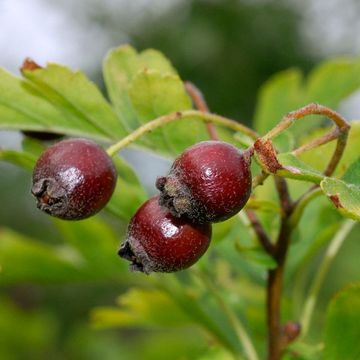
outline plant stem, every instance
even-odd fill
[[[256,132],[249,128],[235,121],[216,114],[206,113],[196,110],[188,110],[180,112],[176,112],[165,115],[155,119],[143,125],[121,140],[107,149],[108,156],[114,156],[118,151],[132,143],[145,134],[157,128],[169,123],[176,121],[194,120],[194,119],[206,122],[217,124],[245,134],[255,140],[259,136]]]
[[[235,331],[239,340],[241,343],[248,360],[259,360],[259,358],[250,337],[247,333],[245,328],[237,316],[222,298],[219,293],[217,288],[213,284],[206,275],[201,272],[195,272],[201,279],[207,288],[215,298],[219,306],[220,307]]]
[[[289,219],[294,208],[294,204],[290,196],[286,180],[279,177],[275,177],[275,185],[277,190],[282,211],[282,216],[280,229],[274,251],[273,256],[278,265],[277,268],[268,271],[267,296],[267,315],[268,337],[268,360],[279,360],[281,357],[283,342],[282,344],[281,327],[281,299],[283,284],[283,276],[287,253],[289,246],[293,227],[289,226]]]
[[[269,174],[264,171],[262,171],[262,172],[253,177],[252,184],[252,189],[255,189],[257,186],[262,185],[265,180],[266,180],[269,175]]]
[[[280,122],[275,127],[262,137],[262,141],[270,140],[271,139],[278,135],[289,127],[297,120],[309,115],[322,115],[327,117],[333,121],[336,126],[338,131],[337,133],[333,132],[326,138],[319,138],[321,139],[319,143],[313,141],[299,149],[294,150],[300,152],[306,151],[307,147],[312,148],[320,145],[333,139],[337,138],[337,144],[334,152],[324,172],[324,176],[330,176],[335,170],[340,160],[345,149],[348,134],[350,127],[349,123],[338,113],[327,107],[316,103],[312,103],[297,110],[291,112],[284,116]]]
[[[305,337],[309,329],[312,317],[313,312],[315,308],[316,303],[320,289],[333,260],[343,243],[354,226],[355,226],[356,222],[352,220],[345,220],[342,225],[331,241],[313,281],[309,291],[309,294],[305,303],[303,312],[301,317],[302,331],[302,338]]]
[[[323,193],[320,187],[316,186],[311,188],[310,189],[310,190],[306,192],[298,199],[294,205],[294,210],[292,213],[290,219],[289,217],[289,222],[292,227],[296,226],[300,220],[305,208],[312,200],[316,198]]]
[[[260,244],[261,244],[263,248],[268,254],[273,255],[274,253],[275,248],[273,244],[272,245],[271,240],[265,230],[257,216],[255,212],[249,209],[245,209],[245,214],[246,214],[255,233],[256,234]]]
[[[283,276],[286,256],[290,241],[291,231],[292,229],[288,226],[287,219],[283,217],[277,243],[277,247],[275,255],[275,258],[278,264],[277,268],[268,271],[267,298],[267,313],[268,339],[268,360],[279,360],[281,357],[282,348],[281,333],[281,298],[283,283]]]
[[[198,110],[203,112],[208,113],[210,112],[204,97],[202,93],[194,84],[189,81],[185,81],[185,88],[192,100],[194,105]],[[209,135],[212,140],[219,140],[219,137],[216,128],[213,123],[207,122],[206,123],[206,127]]]

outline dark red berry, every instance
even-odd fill
[[[35,166],[33,173],[33,185],[31,191],[33,195],[37,198],[37,204],[38,208],[53,216],[69,220],[77,220],[86,218],[93,215],[103,208],[110,198],[114,190],[116,183],[117,173],[111,158],[108,155],[100,146],[90,140],[82,139],[69,139],[57,143],[50,147],[42,153]]]
[[[186,216],[194,221],[202,223],[207,222],[217,222],[225,220],[233,216],[243,208],[250,196],[252,181],[250,167],[250,152],[242,152],[230,144],[219,141],[205,141],[194,145],[184,151],[174,162],[168,176],[157,178],[156,187],[161,191],[160,204],[168,207],[174,216]]]
[[[210,224],[196,224],[192,223],[187,219],[174,217],[166,208],[159,206],[159,197],[154,197],[143,204],[138,210],[131,220],[128,227],[126,238],[119,251],[119,256],[132,262],[130,266],[131,270],[136,271],[140,271],[148,274],[152,272],[173,272],[188,268],[192,265],[204,254],[208,247],[210,242],[212,229]]]

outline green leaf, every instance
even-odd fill
[[[128,88],[132,79],[139,70],[140,66],[137,51],[130,46],[127,45],[122,47],[111,50],[105,58],[103,66],[103,70],[105,82],[110,99],[118,116],[126,129],[130,131],[140,125],[128,94]]]
[[[111,227],[97,217],[93,217],[82,221],[71,222],[54,219],[54,222],[68,244],[79,252],[86,263],[82,266],[88,269],[89,274],[94,278],[117,278],[122,274],[127,274],[128,265],[121,261],[117,255],[117,251],[119,246],[119,240],[113,231]]]
[[[325,344],[324,355],[324,360],[336,360],[340,359],[353,360],[359,359],[360,353],[360,342],[359,344],[360,330],[359,326],[360,320],[360,285],[358,284],[347,288],[336,295],[331,302],[327,310],[324,340]]]
[[[160,51],[153,49],[147,49],[142,52],[139,55],[142,65],[142,69],[150,69],[159,71],[161,73],[166,74],[166,73],[170,74],[177,75],[177,72],[170,62]]]
[[[342,180],[331,178],[325,178],[320,184],[321,187],[326,196],[330,199],[340,213],[346,217],[356,220],[360,220],[360,176],[359,178],[360,170],[360,158],[353,163],[345,174]]]
[[[16,151],[14,150],[0,150],[0,160],[8,162],[18,166],[28,171],[32,171],[35,165],[37,158],[37,157],[29,153]]]
[[[109,138],[92,125],[80,117],[64,115],[64,108],[55,106],[48,101],[39,91],[35,85],[14,76],[0,68],[0,129],[29,130],[53,132],[75,136],[87,137],[107,142]]]
[[[360,61],[357,59],[343,58],[345,59],[336,59],[325,62],[316,67],[310,74],[307,80],[307,102],[316,102],[334,108],[338,106],[340,102],[360,87]]]
[[[144,189],[140,183],[135,173],[129,164],[125,160],[118,156],[115,156],[114,160],[118,173],[117,185],[113,194],[109,202],[106,207],[111,213],[126,221],[130,221],[130,218],[147,198],[147,195]]]
[[[155,70],[149,70],[145,69],[137,74],[130,85],[129,92],[132,103],[141,122],[145,123],[150,120],[169,113],[189,109],[191,108],[191,103],[180,78],[176,75],[167,73],[163,74]],[[160,129],[157,129],[147,136],[155,146],[161,145],[177,154],[191,144],[207,137],[205,130],[204,124],[194,121],[187,121],[185,124],[180,121],[169,124]]]
[[[141,53],[137,53],[135,49],[128,45],[113,49],[109,52],[104,61],[103,70],[105,81],[108,93],[115,110],[123,124],[125,128],[129,131],[133,130],[139,126],[140,122],[132,103],[129,94],[129,87],[134,77],[140,72],[145,70],[156,70],[163,74],[177,74],[169,61],[163,54],[158,51],[151,49],[146,50]]]
[[[303,162],[297,157],[291,153],[284,153],[278,155],[278,160],[285,168],[276,172],[280,175],[285,175],[290,178],[318,183],[323,179],[323,175]]]
[[[48,64],[47,67],[35,70],[27,70],[23,71],[24,76],[29,79],[42,96],[49,101],[60,110],[64,117],[73,122],[77,123],[82,126],[86,124],[94,128],[100,133],[105,136],[112,139],[117,139],[123,137],[126,133],[121,123],[95,84],[90,81],[84,74],[79,71],[73,71],[64,66],[56,64]]]
[[[342,179],[346,182],[350,184],[354,184],[358,186],[360,186],[360,157],[355,161],[353,162],[347,170]]]
[[[360,141],[360,121],[352,121],[345,150],[341,160],[336,170],[335,174],[341,177],[347,169],[359,156],[358,145]],[[323,171],[327,163],[330,159],[334,151],[336,145],[336,141],[328,143],[304,153],[300,155],[300,159],[314,168],[320,171]],[[313,130],[309,135],[301,137],[300,143],[304,144],[316,138],[320,137],[329,131],[330,127]]]
[[[295,109],[303,103],[303,93],[301,87],[301,83],[303,80],[302,72],[297,69],[291,69],[279,73],[274,76],[264,84],[260,90],[257,103],[254,121],[254,128],[262,135],[264,134],[276,125],[286,113]]]
[[[240,254],[247,260],[253,264],[261,267],[267,269],[275,269],[278,265],[276,261],[261,248],[260,247],[248,248],[240,246],[236,247]]]
[[[38,92],[24,81],[14,76],[3,69],[0,69],[0,129],[13,129],[36,130],[43,130],[50,129],[51,124],[56,124],[58,129],[65,129],[70,123],[63,118],[60,112],[45,100],[39,96]]]
[[[37,158],[40,156],[45,149],[44,143],[36,139],[31,138],[26,136],[22,140],[22,148],[26,154],[27,153],[28,153],[36,157]]]
[[[132,288],[126,293],[120,296],[117,301],[119,307],[99,307],[93,310],[91,316],[93,325],[98,328],[117,327],[171,327],[178,327],[192,324],[189,317],[177,308],[177,307],[167,295],[166,293],[158,290],[148,290],[136,288]]]
[[[52,248],[52,247],[25,237],[6,229],[0,228],[0,262],[2,269],[0,276],[0,283],[11,283],[31,281],[34,282],[53,282],[74,281],[82,278],[81,263],[81,259],[69,249],[65,248]]]

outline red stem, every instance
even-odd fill
[[[185,84],[185,88],[191,98],[196,109],[203,112],[209,112],[209,109],[206,102],[204,97],[200,90],[192,83],[186,80]],[[207,132],[212,140],[219,140],[219,138],[215,125],[211,123],[206,123]]]

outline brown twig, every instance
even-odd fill
[[[286,180],[283,178],[276,176],[274,177],[275,183],[275,184],[278,194],[280,202],[281,207],[283,211],[284,216],[285,216],[289,215],[292,210],[293,204],[293,202],[290,196]]]
[[[247,209],[245,209],[245,212],[258,239],[260,243],[264,249],[269,255],[273,255],[274,253],[275,248],[261,223],[256,214],[253,210]]]
[[[339,136],[340,131],[337,127],[332,130],[326,134],[307,143],[293,150],[292,153],[297,156],[305,152],[313,149],[329,142],[335,139]]]
[[[289,113],[280,121],[278,125],[268,132],[262,139],[264,140],[268,140],[276,136],[293,124],[297,120],[309,115],[322,115],[327,117],[333,121],[338,130],[337,136],[333,139],[337,138],[337,145],[333,154],[324,172],[324,175],[329,176],[334,172],[340,160],[345,149],[348,134],[350,127],[349,123],[337,112],[325,106],[316,103],[312,103],[299,109]],[[307,146],[309,145],[304,145],[303,148]],[[321,145],[321,143],[317,145],[315,146]]]
[[[194,84],[189,81],[185,81],[185,88],[191,98],[196,109],[203,112],[210,112],[204,97],[202,93]],[[206,127],[209,135],[212,140],[219,140],[219,138],[217,130],[214,124],[210,123],[206,123]]]
[[[283,276],[287,251],[290,243],[291,231],[293,230],[288,225],[287,218],[282,218],[281,225],[276,245],[275,260],[277,261],[278,267],[268,271],[267,296],[267,315],[268,337],[268,360],[279,360],[282,352],[281,319],[281,315],[280,311],[281,307],[281,298],[283,283]]]
[[[268,338],[268,360],[279,360],[281,356],[283,343],[281,331],[282,327],[281,322],[281,298],[283,283],[283,276],[287,252],[290,243],[292,228],[288,221],[293,210],[294,204],[290,196],[286,179],[275,176],[275,185],[277,190],[282,211],[282,216],[280,229],[273,254],[278,266],[274,269],[268,270],[267,299],[267,312]]]

